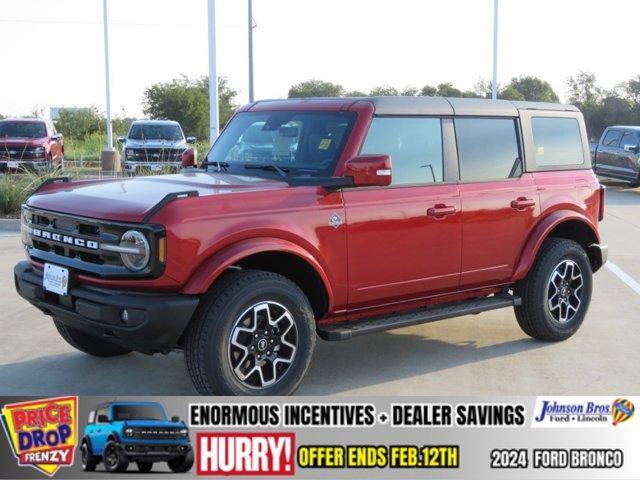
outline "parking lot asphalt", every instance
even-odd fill
[[[632,393],[637,390],[640,371],[640,189],[630,189],[622,184],[608,182],[606,218],[602,225],[603,240],[610,245],[610,268],[604,268],[595,275],[592,303],[586,319],[578,333],[565,342],[551,344],[530,339],[518,328],[512,309],[506,309],[361,337],[345,342],[318,342],[310,370],[297,393],[303,395],[343,394],[348,395],[604,395]],[[121,357],[100,359],[77,352],[60,338],[50,319],[18,297],[14,289],[12,271],[14,264],[24,256],[18,235],[0,236],[0,336],[0,395],[53,395],[66,394],[97,395],[195,395],[181,354],[147,356],[135,353]]]

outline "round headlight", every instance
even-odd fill
[[[132,435],[133,437],[133,429],[131,428],[126,428],[124,432],[125,436],[131,437]]]
[[[133,271],[138,271],[144,269],[148,264],[150,257],[150,249],[149,244],[145,236],[137,230],[129,230],[122,235],[120,243],[121,248],[131,250],[128,252],[122,252],[120,253],[122,261],[127,268]]]

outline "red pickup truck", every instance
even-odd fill
[[[33,118],[21,118],[19,119],[6,119],[0,120],[0,171],[34,170],[39,171],[61,165],[63,161],[64,151],[64,137],[56,131],[53,123],[45,119]]]
[[[341,340],[364,334],[510,306],[525,334],[544,341],[561,341],[575,333],[585,318],[592,292],[592,276],[607,260],[607,249],[600,239],[597,226],[604,213],[604,191],[592,172],[583,116],[575,107],[557,104],[420,97],[383,97],[262,101],[240,108],[201,163],[174,175],[110,180],[49,181],[27,200],[22,212],[23,240],[29,259],[15,266],[15,283],[19,294],[52,318],[62,337],[76,349],[99,356],[184,350],[189,376],[201,394],[266,395],[293,393],[307,370],[318,335],[325,340]],[[182,162],[189,163],[193,157],[186,151]]]

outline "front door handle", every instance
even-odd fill
[[[440,218],[457,213],[456,212],[456,206],[450,206],[443,204],[437,204],[433,207],[427,209],[427,215],[431,217]]]
[[[510,207],[514,209],[521,210],[531,207],[535,206],[535,200],[529,198],[523,197],[519,197],[515,200],[511,201]]]

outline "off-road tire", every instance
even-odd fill
[[[66,342],[76,349],[93,356],[102,357],[110,357],[128,354],[131,350],[86,334],[72,327],[66,325],[54,318],[54,324],[59,333]]]
[[[307,298],[298,286],[283,276],[270,272],[254,270],[242,270],[231,272],[222,277],[203,298],[186,332],[184,340],[184,351],[187,369],[194,386],[201,395],[289,395],[297,389],[310,363],[316,340],[314,314]],[[228,358],[228,344],[234,324],[241,314],[248,308],[258,302],[274,301],[286,307],[292,315],[297,329],[298,341],[297,350],[292,362],[281,378],[272,385],[259,388],[254,388],[244,385],[234,373]]]
[[[175,473],[185,473],[189,471],[192,467],[194,462],[194,454],[192,449],[184,455],[173,459],[168,461],[167,463],[170,469]]]
[[[104,448],[102,461],[105,468],[109,473],[117,473],[126,471],[128,467],[130,462],[126,455],[122,452],[115,441],[111,440],[107,442]],[[112,464],[108,459],[108,455],[112,448],[115,448],[117,462]]]
[[[93,455],[89,449],[87,442],[83,442],[81,449],[81,459],[83,472],[84,471],[92,472],[96,470],[96,467],[101,461],[100,457]]]
[[[581,325],[587,312],[591,297],[592,289],[592,271],[588,256],[583,247],[571,240],[559,238],[549,238],[543,244],[531,269],[525,278],[514,287],[514,292],[522,298],[522,304],[514,308],[517,321],[522,330],[528,335],[539,340],[552,342],[565,340],[573,335]],[[580,304],[572,318],[562,324],[551,315],[548,305],[548,297],[549,281],[556,267],[565,260],[571,260],[577,264],[582,274],[583,284]]]
[[[150,473],[153,467],[153,463],[151,462],[137,462],[137,466],[138,470],[142,473]]]

